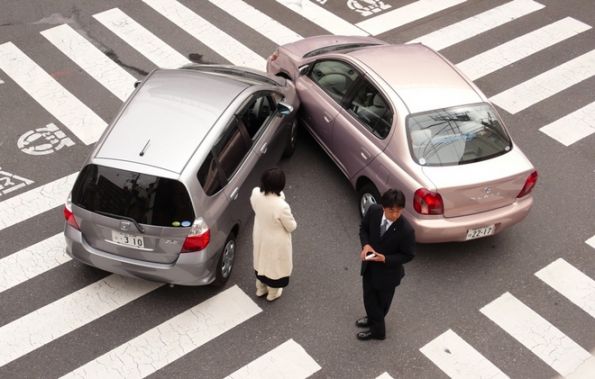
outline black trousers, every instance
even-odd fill
[[[395,291],[395,287],[377,289],[373,287],[369,279],[364,276],[363,279],[363,293],[364,305],[367,315],[370,330],[374,336],[381,337],[381,338],[385,337],[385,324],[384,319],[389,310]]]

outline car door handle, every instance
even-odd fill
[[[266,153],[268,149],[268,143],[264,143],[260,149],[260,151],[262,154],[266,154]]]
[[[323,118],[326,123],[330,123],[331,120],[325,115],[323,115]]]
[[[238,197],[239,192],[239,188],[237,186],[232,192],[230,196],[231,200],[236,200]]]
[[[360,155],[364,160],[368,160],[369,157],[369,153],[367,151],[363,150],[361,152],[360,150]]]

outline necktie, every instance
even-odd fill
[[[388,228],[388,220],[383,220],[381,227],[381,236],[384,235]]]

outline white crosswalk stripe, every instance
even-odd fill
[[[425,35],[409,41],[408,43],[422,43],[436,50],[441,50],[453,45],[474,37],[522,17],[544,8],[544,5],[532,0],[514,0],[486,11],[482,13],[442,28]]]
[[[513,115],[572,86],[590,78],[595,75],[595,50],[591,51],[558,66],[537,76],[504,91],[492,97],[490,100]]]
[[[586,243],[592,247],[595,248],[595,234],[594,236],[585,241],[585,243]]]
[[[155,35],[126,14],[118,8],[114,8],[97,14],[93,16],[96,19],[108,29],[144,56],[158,67],[167,68],[177,68],[192,62],[168,45]]]
[[[158,283],[128,278],[116,275],[111,275],[103,279],[32,312],[0,328],[0,367],[38,348],[103,316],[148,293],[163,285]]]
[[[473,378],[500,379],[509,378],[504,373],[453,331],[449,329],[441,335],[431,341],[420,349],[421,352],[451,378]]]
[[[279,378],[290,379],[300,379],[307,378],[321,369],[314,359],[298,344],[292,338],[226,377],[225,379],[275,379]]]
[[[527,348],[561,375],[566,375],[572,373],[582,364],[591,357],[590,353],[577,344],[557,328],[512,295],[507,292],[479,310],[486,316]]]
[[[238,286],[233,286],[133,339],[62,377],[65,378],[142,378],[151,374],[168,364],[178,359],[225,332],[254,316],[262,311]]]
[[[124,102],[133,91],[136,79],[94,46],[87,40],[68,25],[64,24],[41,32],[43,36],[96,80],[121,100]]]
[[[85,144],[91,144],[97,141],[107,124],[89,108],[62,86],[23,52],[11,42],[0,45],[0,69],[7,74],[36,101],[64,125]]]
[[[266,63],[265,59],[260,56],[194,12],[182,4],[175,0],[142,0],[156,11],[188,33],[215,51],[230,62],[236,65],[249,67],[257,69],[264,70]]]
[[[590,315],[595,318],[595,281],[567,262],[564,259],[560,258],[534,274],[551,287],[567,298]]]
[[[551,123],[540,128],[539,130],[564,145],[569,146],[578,141],[594,133],[595,133],[595,102],[593,102],[584,107],[577,110]]]
[[[586,24],[569,17],[543,27],[502,44],[457,64],[457,67],[463,71],[471,80],[475,80],[545,49],[557,43],[590,29],[591,27]]]
[[[377,379],[395,379],[387,373],[386,372],[382,374],[379,376],[375,378]]]

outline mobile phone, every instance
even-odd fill
[[[375,257],[377,255],[374,253],[370,253],[366,255],[365,260],[369,260]]]

